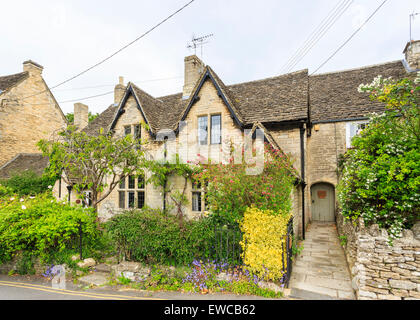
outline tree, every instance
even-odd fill
[[[91,191],[92,206],[97,210],[97,205],[110,195],[120,181],[130,175],[138,176],[142,172],[138,171],[142,166],[144,159],[144,153],[140,147],[141,141],[130,135],[119,137],[104,133],[102,129],[97,136],[92,136],[88,135],[84,132],[77,131],[74,126],[69,126],[66,131],[60,132],[58,141],[51,141],[41,140],[38,144],[44,155],[49,157],[50,163],[48,170],[50,175],[61,175],[63,180],[70,185],[80,194],[84,191]]]
[[[420,72],[415,80],[409,79],[395,80],[390,78],[384,79],[379,76],[370,84],[362,84],[358,91],[370,93],[371,100],[385,103],[385,112],[380,115],[373,115],[368,126],[352,139],[353,148],[348,150],[345,155],[338,190],[338,196],[343,216],[353,220],[362,219],[366,225],[375,224],[388,231],[390,239],[398,238],[403,228],[410,228],[420,217],[420,146],[419,86],[420,78]]]

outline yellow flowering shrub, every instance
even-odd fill
[[[261,210],[252,206],[246,210],[242,221],[240,224],[241,231],[243,232],[243,238],[241,245],[243,250],[242,257],[247,270],[261,278],[268,280],[278,280],[284,275],[282,258],[283,248],[287,251],[286,244],[287,224],[291,217],[291,213],[282,213],[276,214],[271,210]],[[287,260],[285,251],[284,262],[286,271]]]

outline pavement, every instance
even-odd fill
[[[225,294],[220,293],[216,294],[206,294],[173,292],[160,292],[130,289],[123,286],[108,286],[89,288],[75,284],[70,280],[66,280],[66,289],[56,289],[52,288],[51,282],[40,276],[14,276],[0,275],[0,300],[273,300],[262,297],[247,295]]]
[[[289,286],[291,290],[290,298],[295,298],[309,300],[351,300],[356,299],[352,287],[350,273],[343,249],[340,244],[335,223],[312,222],[308,227],[303,244],[304,248],[293,263],[292,275]]]

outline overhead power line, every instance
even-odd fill
[[[384,0],[376,9],[364,22],[345,42],[336,50],[313,72],[309,75],[312,75],[318,71],[320,69],[329,61],[346,45],[371,19],[380,9],[388,0]]]
[[[337,4],[328,14],[318,26],[305,41],[303,44],[288,61],[282,68],[281,73],[286,73],[291,71],[308,53],[323,37],[331,28],[335,23],[344,13],[350,6],[353,2],[353,0],[343,0],[342,2]]]
[[[342,5],[346,0],[341,1],[343,2],[338,2],[334,7],[322,21],[312,32],[308,37],[303,43],[301,47],[299,47],[296,51],[288,60],[283,66],[281,70],[281,72],[282,72],[287,69],[296,58],[303,50],[307,45],[310,40],[314,37],[316,33],[318,33],[320,28],[330,19],[331,15],[336,11],[338,7]]]
[[[124,46],[105,58],[93,65],[73,76],[49,88],[54,89],[64,84],[69,82],[86,73],[100,65],[104,63],[119,53],[127,48],[147,35],[164,23],[180,12],[194,2],[196,0],[191,0],[183,6],[151,28],[135,39]],[[38,93],[22,98],[22,100],[41,94],[48,90],[44,90]]]
[[[77,102],[90,99],[99,97],[107,95],[112,94],[115,92],[113,91],[109,91],[107,92],[95,95],[84,97],[76,99],[62,101],[56,102],[59,104],[64,103]],[[32,106],[39,105],[49,105],[55,103],[53,102],[50,102],[46,103],[38,103],[32,104],[34,103],[29,104]]]
[[[56,92],[61,91],[70,91],[88,89],[93,89],[107,87],[111,87],[116,85],[114,84],[104,84],[102,85],[90,86],[74,88],[62,89],[56,90]],[[153,79],[137,81],[132,81],[130,82],[139,83],[144,83],[155,82],[171,80],[180,79],[184,77],[182,76],[179,76],[175,77],[171,77],[165,78]]]

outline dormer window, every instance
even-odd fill
[[[207,145],[210,140],[210,144],[221,144],[221,114],[214,114],[216,115],[204,116],[198,116],[198,141],[200,145]],[[210,118],[210,139],[209,138],[209,124],[208,122]]]
[[[208,120],[207,116],[202,116],[198,117],[198,140],[200,145],[207,145],[208,143]]]
[[[219,114],[217,115],[212,115],[211,118],[211,144],[221,144],[221,115]]]

